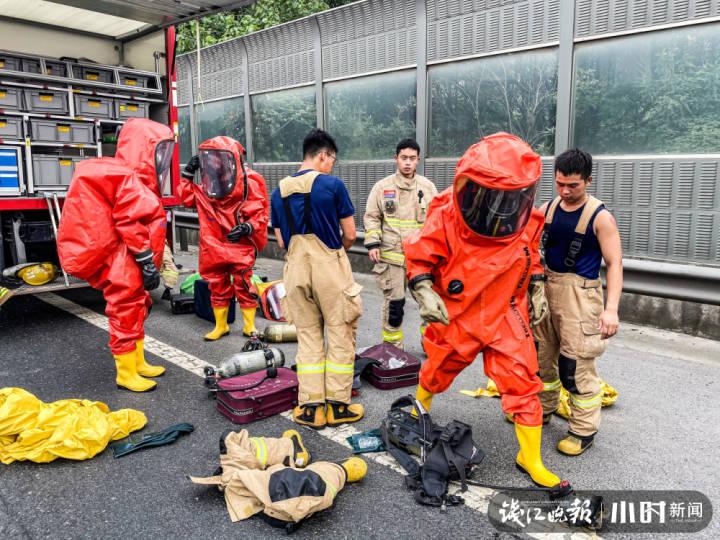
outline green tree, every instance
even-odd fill
[[[348,3],[352,0],[259,0],[251,5],[232,12],[221,13],[205,17],[199,20],[200,30],[200,46],[205,47],[300,18]],[[178,53],[183,54],[195,50],[197,41],[196,37],[195,22],[191,22],[178,25]]]

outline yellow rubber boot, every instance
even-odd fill
[[[241,308],[242,317],[243,321],[243,333],[246,337],[250,337],[252,333],[257,333],[257,329],[255,325],[256,307],[250,308]]]
[[[303,442],[300,433],[295,430],[287,430],[282,435],[283,438],[289,438],[293,442],[294,452],[294,463],[296,468],[305,468],[310,462],[311,456]]]
[[[425,408],[426,412],[429,412],[434,395],[434,394],[426,390],[419,384],[416,391],[416,400]],[[416,417],[418,416],[417,412],[414,407],[411,414]]]
[[[517,456],[516,463],[521,470],[529,475],[536,484],[546,487],[553,487],[560,483],[560,478],[546,469],[541,458],[541,440],[542,426],[526,426],[515,423],[515,427],[516,435],[520,446],[520,450]]]
[[[131,352],[114,356],[117,371],[116,382],[118,388],[123,388],[135,392],[145,392],[154,390],[157,386],[155,382],[144,378],[138,375],[136,364],[137,350]]]
[[[137,346],[136,355],[136,367],[138,375],[145,377],[157,377],[162,376],[165,372],[165,368],[161,366],[151,365],[146,362],[144,352],[144,339],[136,342]]]
[[[341,464],[347,475],[347,482],[350,483],[361,481],[366,476],[368,468],[365,461],[358,457],[351,457]]]
[[[213,307],[213,312],[215,317],[216,325],[214,330],[205,335],[204,339],[207,341],[215,341],[228,334],[230,331],[227,321],[229,311],[229,307]]]

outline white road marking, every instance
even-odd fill
[[[207,366],[216,366],[154,338],[146,335],[145,340],[145,350],[157,356],[200,377],[204,377],[203,368]],[[108,321],[106,316],[95,312],[87,308],[53,293],[44,293],[36,297],[55,307],[65,311],[103,330],[108,331]],[[495,492],[490,489],[473,486],[469,486],[467,492],[461,493],[457,484],[453,484],[455,491],[465,499],[465,505],[472,509],[487,515],[489,502]],[[346,438],[361,432],[351,425],[344,425],[338,428],[327,428],[316,432],[322,436],[338,444],[351,448]],[[567,533],[549,533],[527,534],[531,537],[546,540],[558,540],[562,539],[581,540],[600,539],[601,537],[584,533],[569,532]],[[406,474],[405,470],[387,453],[368,453],[363,455],[363,459],[369,459],[387,467],[402,475]],[[288,411],[280,415],[292,422],[292,412]]]

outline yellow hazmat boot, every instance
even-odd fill
[[[255,325],[256,307],[250,308],[241,308],[242,317],[243,321],[243,333],[246,337],[250,337],[252,333],[258,333],[257,329]]]
[[[367,465],[365,461],[358,457],[351,457],[341,464],[347,475],[347,482],[350,483],[356,482],[361,480],[367,475]]]
[[[136,361],[137,350],[131,352],[114,356],[117,371],[116,382],[118,388],[123,388],[135,392],[145,392],[153,390],[157,387],[155,382],[144,378],[138,375],[136,365]]]
[[[346,423],[351,423],[356,422],[363,418],[364,414],[364,407],[360,404],[353,404],[335,403],[327,402],[327,425],[333,427]]]
[[[298,406],[293,409],[293,419],[295,423],[316,429],[323,429],[326,425],[325,405],[324,404],[311,404],[302,406]]]
[[[434,394],[426,390],[419,384],[416,391],[416,400],[424,407],[426,412],[429,412],[434,395]],[[417,412],[414,407],[411,414],[416,417],[418,416]]]
[[[136,354],[136,367],[138,375],[145,377],[157,377],[162,376],[165,372],[165,368],[161,366],[147,364],[144,353],[144,339],[136,341],[137,347]]]
[[[295,467],[300,468],[306,467],[310,462],[311,457],[309,452],[305,446],[298,431],[294,430],[287,430],[282,435],[283,438],[289,438],[293,442],[294,452],[294,459]]]
[[[229,307],[213,307],[213,311],[216,323],[215,329],[209,333],[205,335],[204,339],[207,341],[215,341],[228,334],[230,331],[227,321],[229,311]]]
[[[520,448],[516,461],[518,468],[529,475],[535,484],[546,487],[553,487],[560,483],[560,478],[546,469],[541,458],[541,440],[542,426],[526,426],[515,423],[515,429]]]

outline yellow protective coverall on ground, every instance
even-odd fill
[[[331,507],[337,494],[346,485],[347,473],[341,465],[329,462],[297,463],[297,453],[292,439],[285,436],[281,438],[251,437],[246,430],[228,433],[221,442],[221,453],[220,458],[221,474],[207,478],[189,477],[195,484],[216,485],[224,494],[228,511],[233,522],[246,519],[261,512],[267,517],[285,523],[296,523],[320,511]]]
[[[283,273],[286,295],[282,301],[283,312],[288,323],[295,324],[297,331],[298,349],[296,357],[297,372],[299,383],[299,406],[318,404],[324,406],[326,401],[350,405],[353,380],[357,325],[362,312],[361,286],[355,282],[345,249],[331,249],[314,234],[293,234],[290,240]],[[288,177],[280,181],[279,188],[283,199],[295,193],[309,194],[318,172],[312,171],[301,175]]]
[[[430,202],[438,193],[434,183],[417,173],[411,180],[397,172],[375,183],[368,198],[364,220],[365,237],[364,244],[367,249],[380,249],[381,261],[374,266],[373,271],[384,298],[382,313],[382,340],[399,347],[403,346],[403,337],[402,325],[407,284],[405,261],[402,245],[402,240],[422,227],[426,217],[426,209]]]
[[[109,442],[127,437],[132,432],[143,428],[148,422],[143,412],[131,409],[124,409],[112,412],[106,404],[89,400],[69,399],[45,404],[32,394],[20,388],[1,388],[0,393],[0,462],[7,464],[17,461],[29,460],[38,463],[47,463],[59,458],[82,460],[91,458],[104,450]]]

